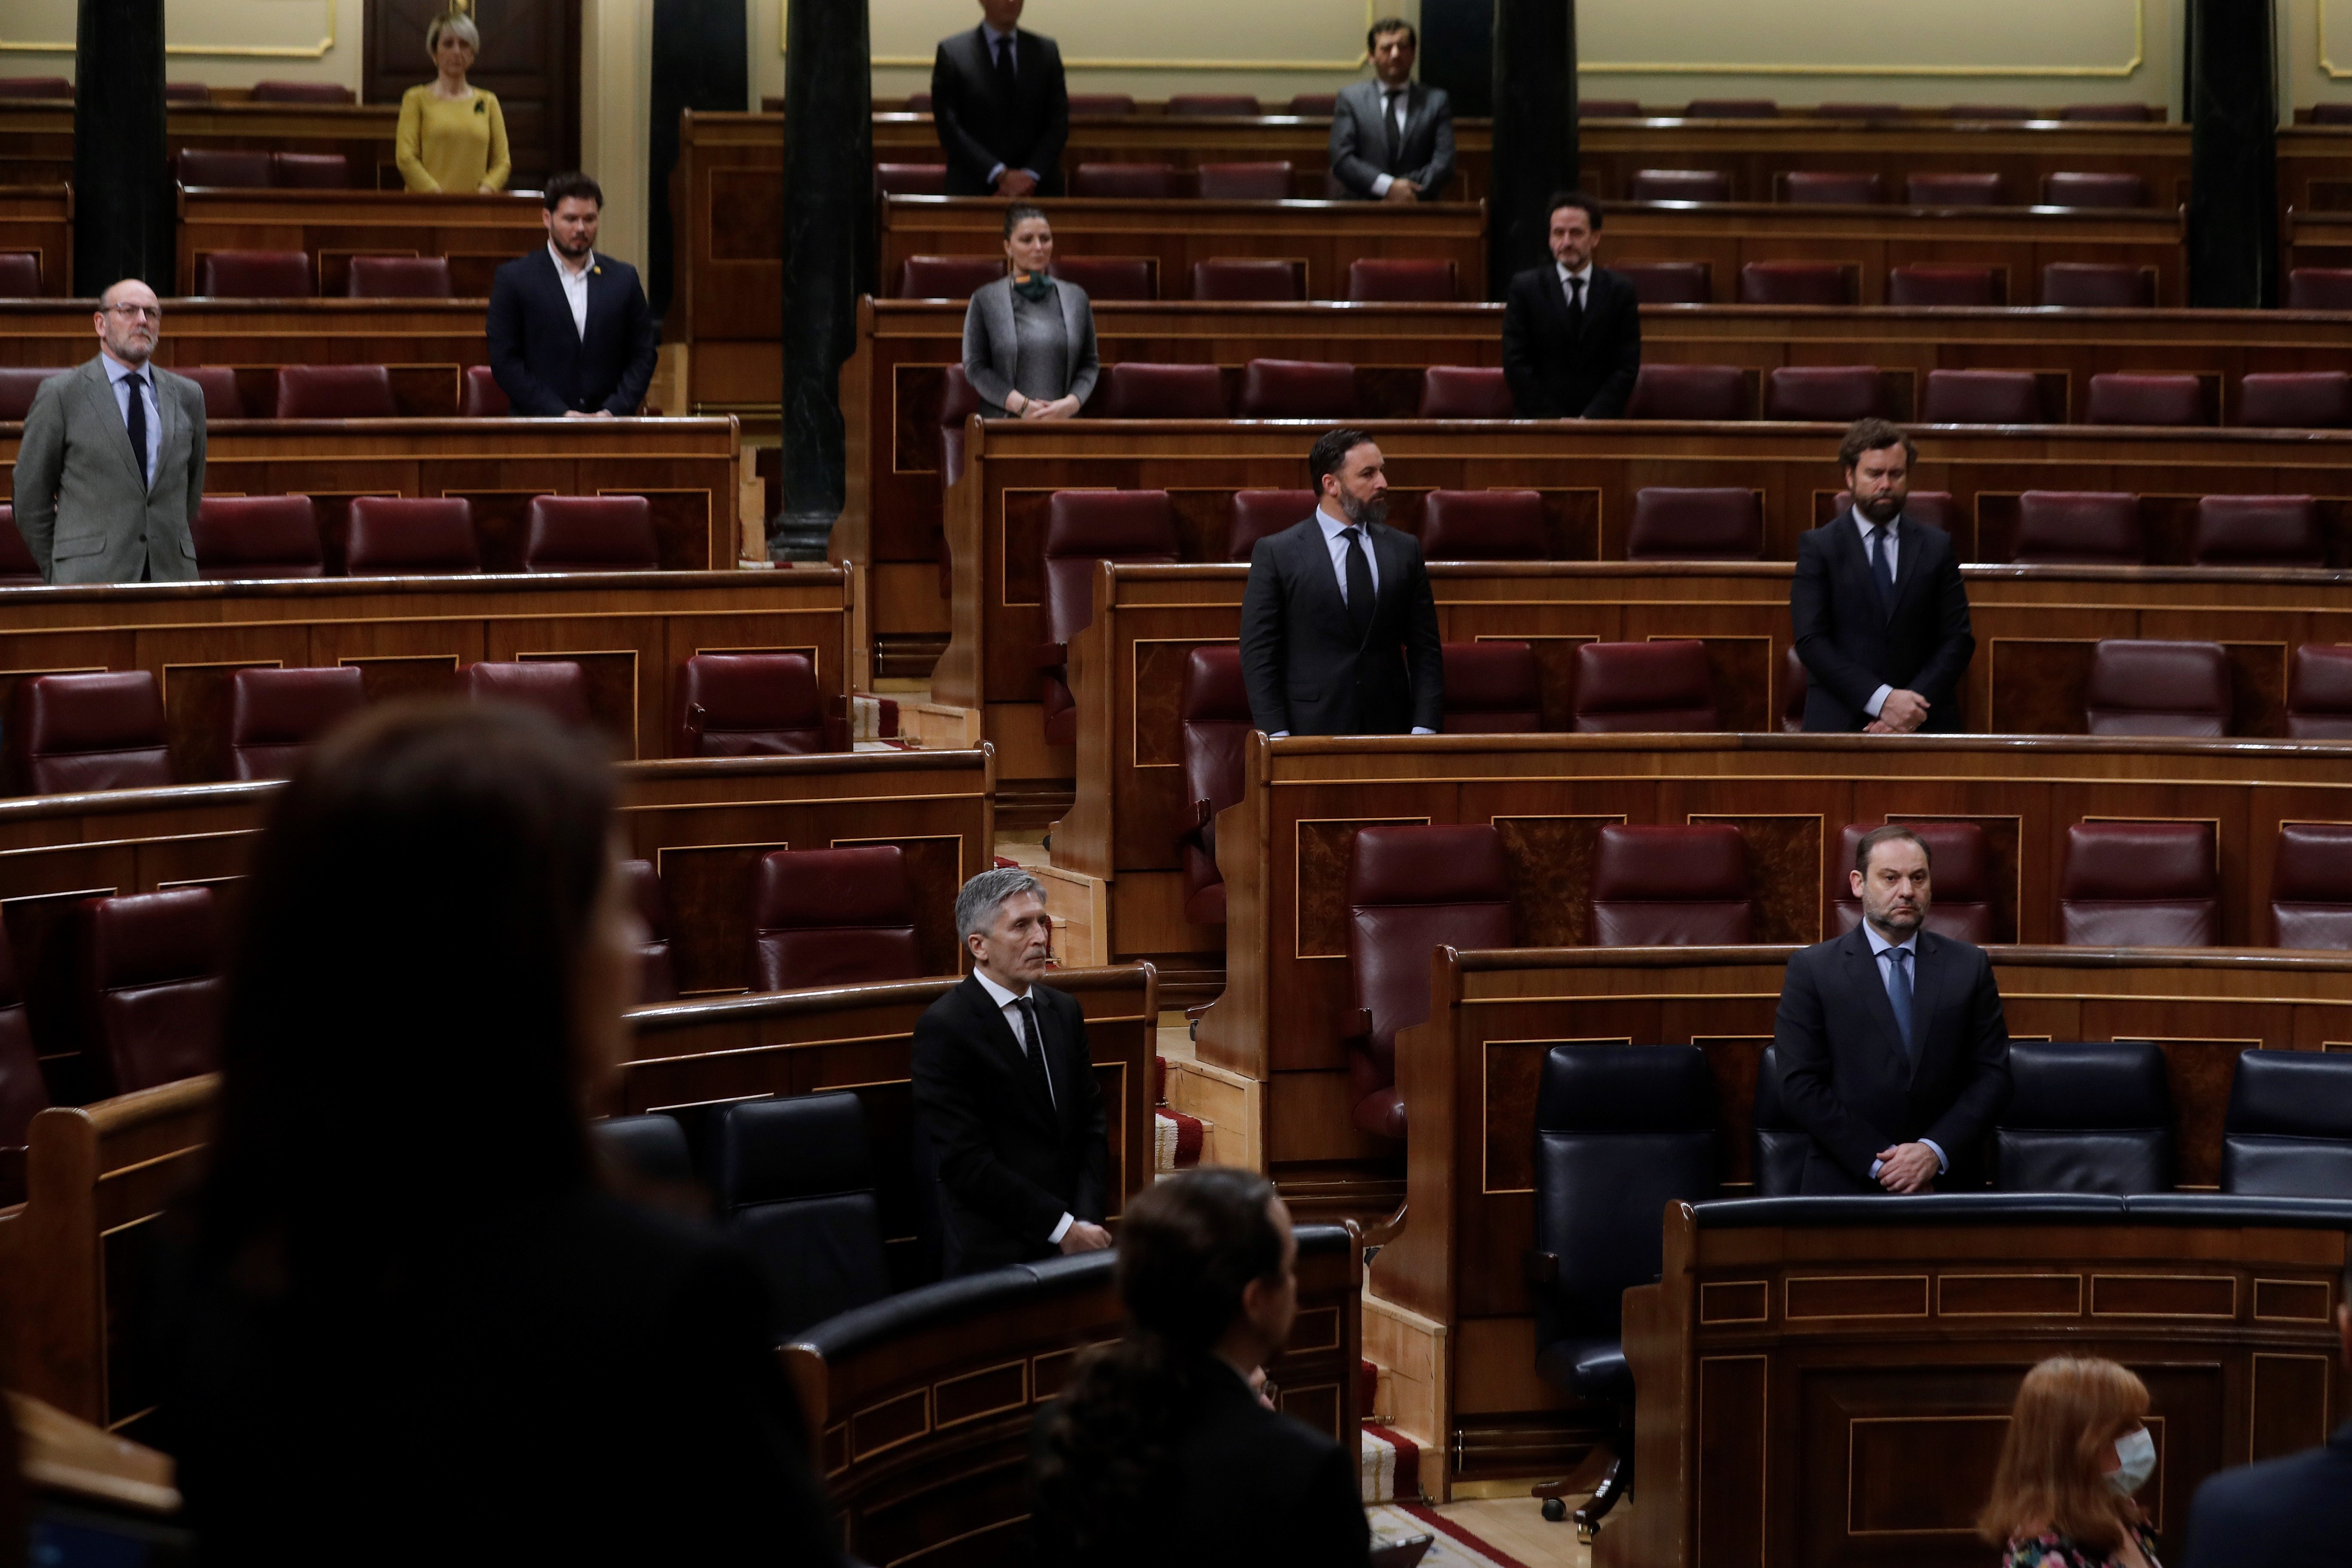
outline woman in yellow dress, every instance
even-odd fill
[[[495,94],[469,85],[466,77],[479,50],[479,33],[470,17],[455,12],[436,17],[427,29],[427,48],[438,69],[435,81],[408,89],[403,97],[396,135],[396,162],[408,191],[495,194],[503,189],[512,168],[501,111]]]

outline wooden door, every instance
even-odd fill
[[[364,102],[396,104],[408,87],[431,80],[434,70],[425,47],[425,30],[435,17],[453,8],[469,13],[482,36],[481,48],[468,79],[498,96],[514,162],[509,189],[538,189],[551,174],[579,167],[580,28],[578,0],[365,0]]]

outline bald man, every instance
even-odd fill
[[[14,476],[15,523],[46,580],[58,585],[194,580],[198,576],[191,525],[201,500],[205,453],[205,418],[200,387],[150,363],[163,327],[157,296],[142,281],[128,279],[107,289],[93,320],[101,352],[89,363],[41,384],[26,416]]]

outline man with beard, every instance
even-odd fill
[[[1254,723],[1270,735],[1432,734],[1443,726],[1444,679],[1438,619],[1417,539],[1387,525],[1382,453],[1366,432],[1339,428],[1318,438],[1309,456],[1310,479],[1320,497],[1316,513],[1295,526],[1259,541],[1253,552],[1242,614],[1241,658]]]
[[[1784,1111],[1811,1137],[1801,1190],[1807,1196],[1920,1193],[1952,1176],[1954,1159],[1968,1160],[2010,1098],[2009,1037],[1989,957],[1971,943],[1927,931],[1931,859],[1927,845],[1906,826],[1886,824],[1862,838],[1849,882],[1864,907],[1863,923],[1843,936],[1805,948],[1789,961],[1773,1037]]]
[[[639,410],[656,363],[657,328],[634,268],[594,250],[602,206],[601,186],[584,174],[571,172],[549,178],[542,194],[548,244],[543,249],[503,264],[495,273],[486,327],[492,374],[516,415],[583,418],[633,416]]]
[[[1852,509],[1801,537],[1790,597],[1795,648],[1810,677],[1803,726],[1806,731],[1902,733],[1960,730],[1959,683],[1975,649],[1965,591],[1948,535],[1902,515],[1916,446],[1902,429],[1882,420],[1865,419],[1853,426],[1839,449]]]

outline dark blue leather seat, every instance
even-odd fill
[[[1775,1047],[1767,1047],[1759,1061],[1752,1121],[1755,1194],[1760,1198],[1793,1196],[1801,1192],[1805,1163],[1811,1147],[1811,1135],[1797,1125],[1785,1110],[1780,1094],[1780,1071]]]
[[[1993,1187],[2003,1192],[2100,1193],[2122,1196],[2169,1190],[2175,1167],[2174,1120],[2162,1049],[2147,1042],[2061,1043],[2019,1043],[2011,1047],[2011,1098],[1992,1135]]]
[[[779,1329],[787,1335],[890,1294],[872,1158],[862,1106],[855,1094],[839,1092],[748,1101],[728,1107],[719,1121],[716,1161],[719,1205],[727,1228],[767,1267],[779,1312]]]
[[[2352,1198],[2352,1057],[2320,1052],[2253,1049],[2239,1057],[2225,1121],[2220,1185],[2224,1194],[2277,1197]]]

